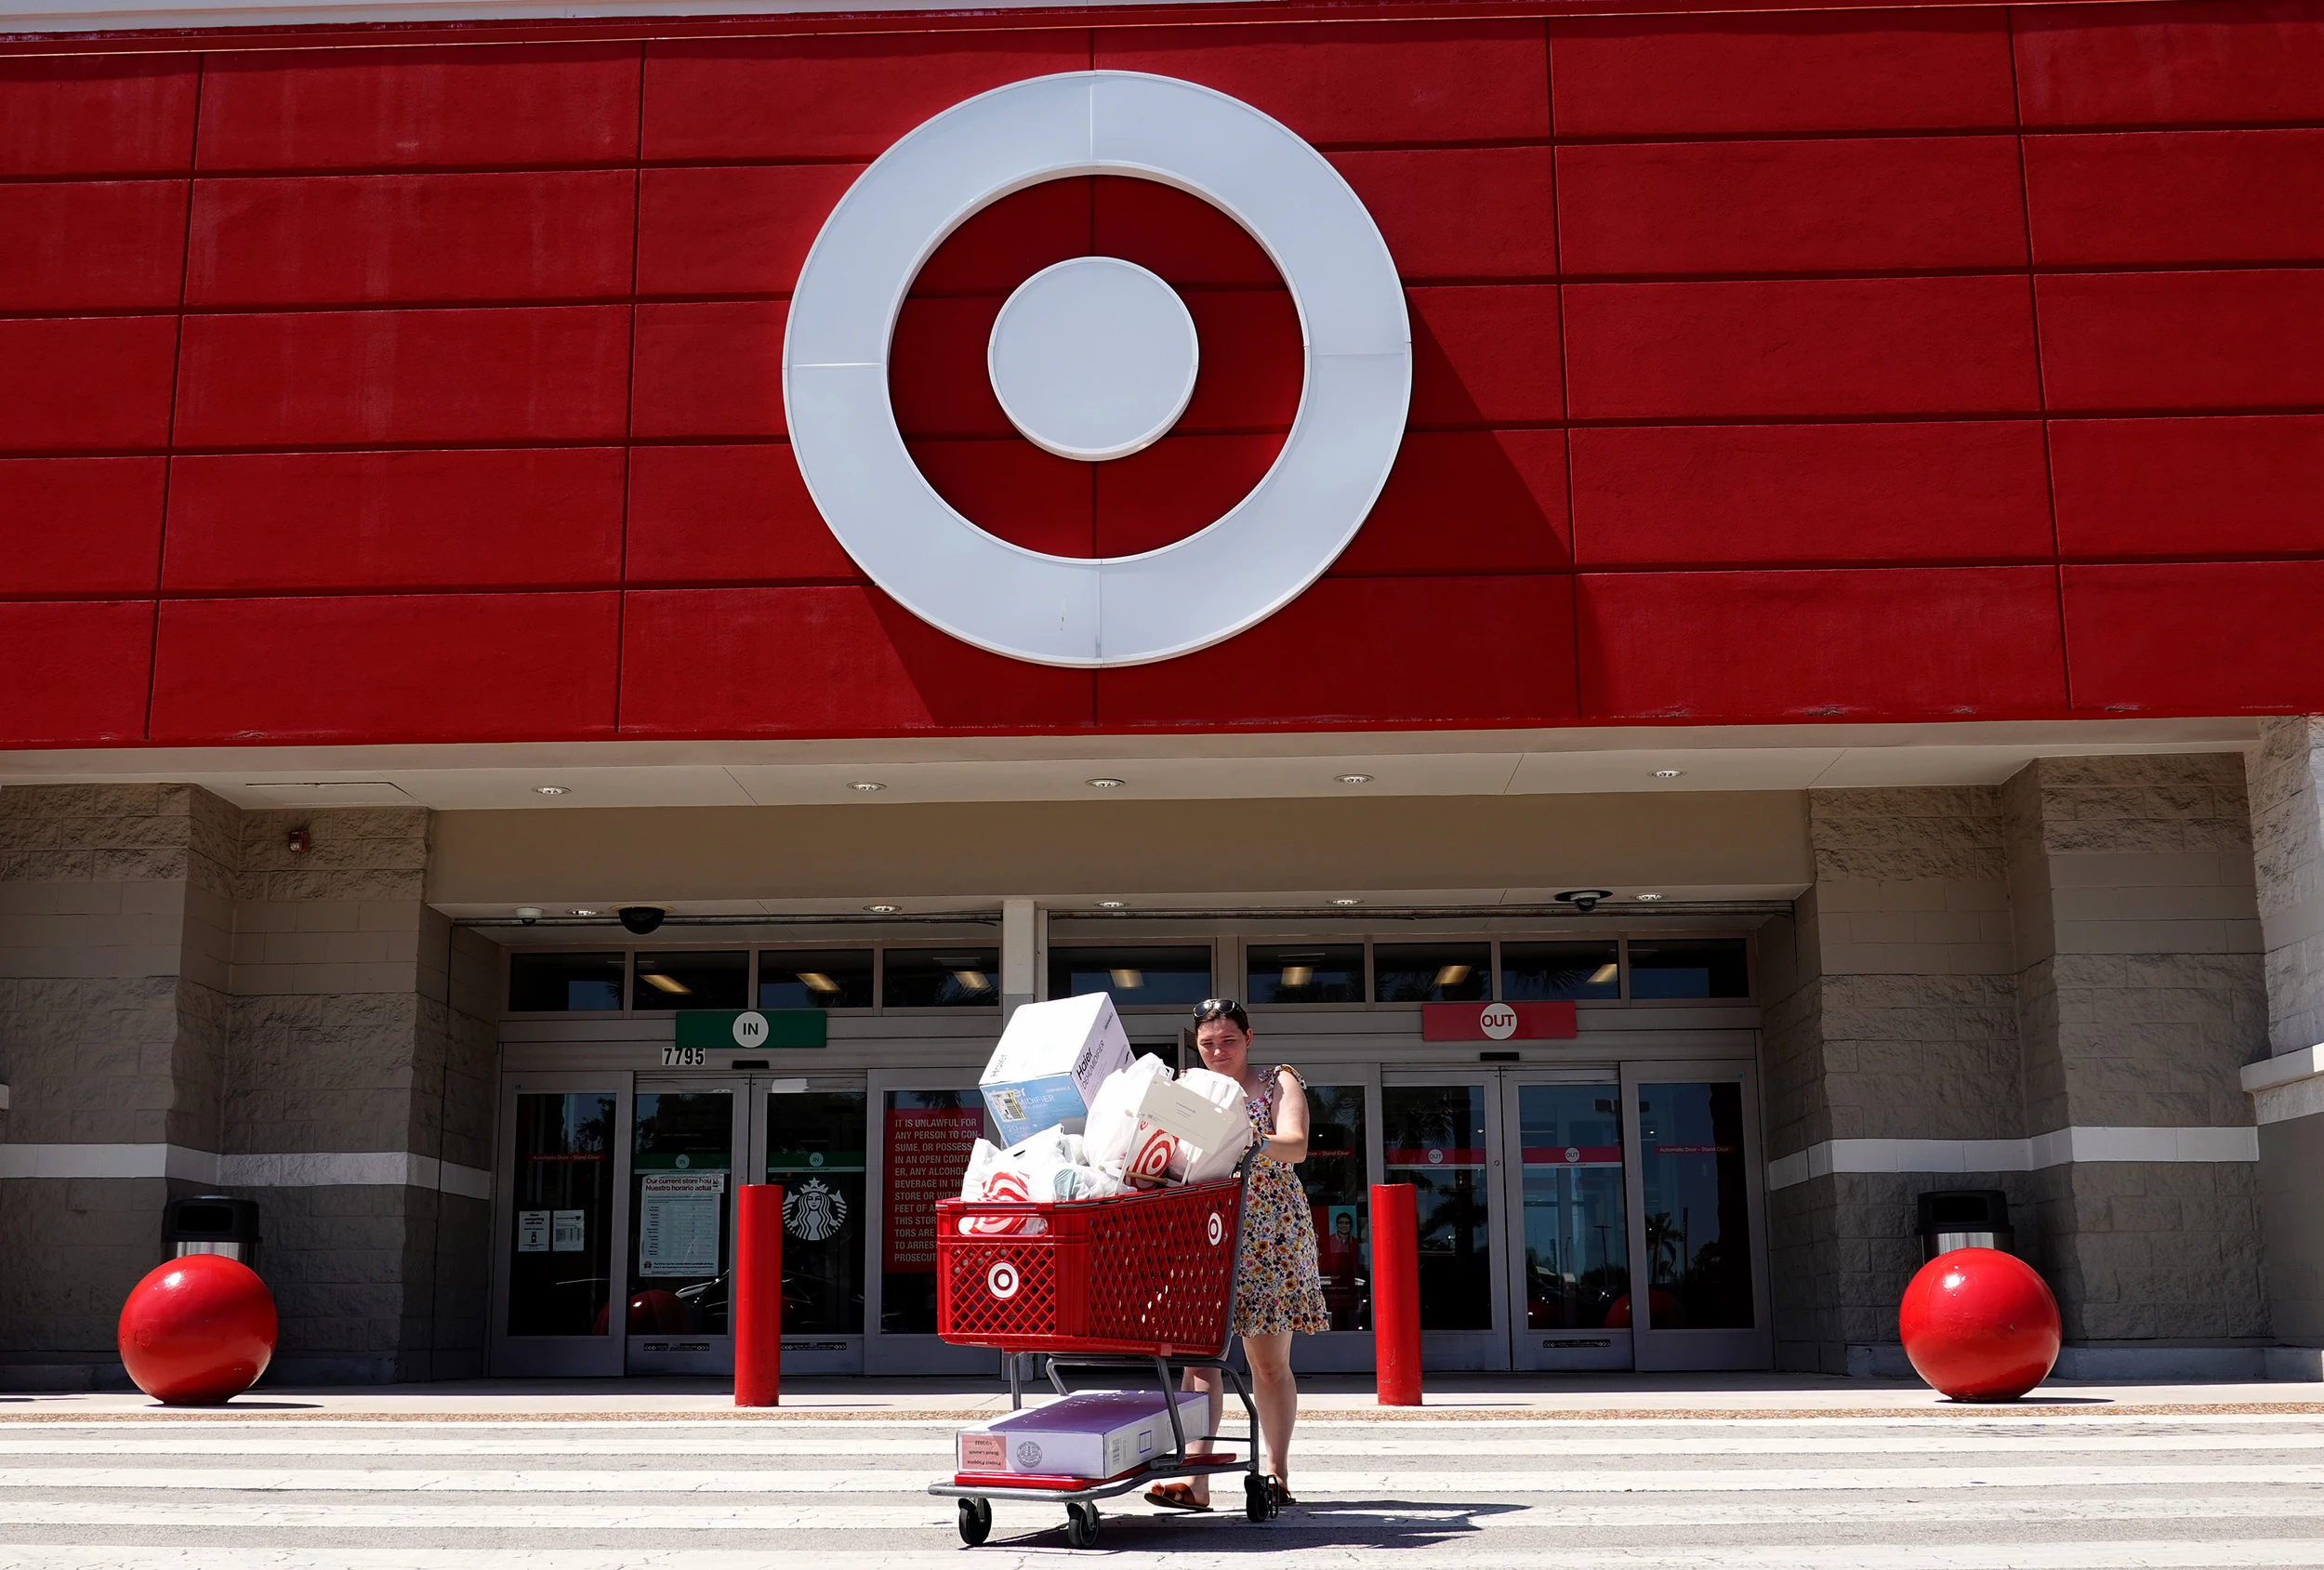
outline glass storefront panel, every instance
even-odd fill
[[[1211,996],[1211,954],[1208,946],[1052,946],[1050,952],[1049,997],[1057,998],[1099,992],[1109,992],[1117,1007],[1136,1005],[1191,1006]]]
[[[1631,940],[1628,946],[1632,999],[1712,998],[1744,998],[1750,996],[1747,943],[1741,938]]]
[[[883,1005],[889,1009],[998,1006],[999,950],[984,946],[935,949],[888,949],[884,954]]]
[[[628,1329],[631,1334],[724,1334],[728,1326],[728,1273],[731,1244],[729,1185],[733,1168],[734,1095],[729,1090],[694,1092],[640,1092],[635,1095],[632,1154]]]
[[[1414,1185],[1418,1230],[1419,1310],[1422,1328],[1433,1330],[1490,1329],[1492,1326],[1491,1220],[1486,1179],[1486,1088],[1482,1086],[1455,1085],[1440,1087],[1388,1087],[1382,1090],[1385,1181]]]
[[[869,1009],[875,1004],[873,950],[772,950],[759,953],[757,1009]]]
[[[625,957],[617,952],[596,953],[520,953],[509,956],[509,1009],[513,1012],[615,1011],[622,1008]]]
[[[1490,996],[1491,970],[1490,944],[1486,943],[1444,943],[1373,945],[1374,999],[1382,1003],[1418,1003],[1484,1000]]]
[[[1314,1224],[1325,1301],[1334,1331],[1370,1329],[1367,1137],[1364,1087],[1311,1085],[1308,1089],[1310,1137],[1308,1157],[1298,1168]]]
[[[1576,942],[1505,943],[1501,945],[1500,998],[1505,1001],[1613,999],[1621,996],[1618,944],[1614,940]]]
[[[1628,1318],[1630,1290],[1618,1087],[1618,1083],[1517,1086],[1522,1179],[1525,1323],[1528,1329],[1596,1329]]]
[[[957,1196],[974,1142],[986,1132],[983,1100],[978,1090],[967,1089],[886,1091],[883,1122],[885,1221],[882,1241],[881,1331],[891,1334],[934,1334],[936,1327],[935,1201]]]
[[[1653,1329],[1751,1328],[1754,1325],[1750,1233],[1745,1157],[1743,1087],[1739,1081],[1641,1084],[1638,1109],[1645,1245],[1650,1281],[1649,1315]]]
[[[1366,999],[1365,963],[1363,944],[1314,944],[1252,945],[1247,951],[1246,1003],[1254,1004],[1327,1003],[1360,1003]]]
[[[855,1335],[864,1329],[865,1267],[865,1093],[860,1090],[768,1094],[765,1181],[784,1187],[784,1324],[786,1334]]]
[[[516,1097],[512,1220],[507,1333],[512,1337],[602,1335],[607,1327],[617,1101],[612,1094],[520,1094]]]
[[[636,957],[630,1005],[634,1010],[739,1009],[747,1006],[747,953],[740,951],[639,952]]]

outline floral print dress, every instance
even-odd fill
[[[1322,1291],[1313,1218],[1302,1185],[1292,1166],[1258,1154],[1246,1193],[1236,1280],[1235,1331],[1246,1336],[1285,1332],[1319,1333],[1331,1327]],[[1268,1075],[1266,1095],[1245,1099],[1255,1142],[1274,1130],[1274,1109],[1281,1075],[1290,1065],[1279,1065]],[[1288,1070],[1304,1092],[1305,1083],[1295,1069]]]

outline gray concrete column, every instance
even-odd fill
[[[1046,994],[1048,960],[1047,910],[1030,898],[1009,898],[1002,900],[1001,968],[1001,1003],[1004,1023],[1021,1004],[1041,999]]]

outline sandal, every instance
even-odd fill
[[[1276,1506],[1297,1505],[1299,1501],[1289,1493],[1287,1487],[1280,1478],[1273,1474],[1268,1474],[1264,1482],[1271,1500]]]
[[[1187,1484],[1180,1483],[1156,1484],[1142,1496],[1147,1502],[1163,1508],[1193,1512],[1209,1512],[1213,1508],[1195,1497]]]

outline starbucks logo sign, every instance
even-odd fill
[[[826,1185],[820,1178],[810,1178],[804,1184],[786,1192],[783,1207],[786,1231],[805,1242],[820,1242],[830,1238],[844,1226],[850,1210],[845,1197]]]

